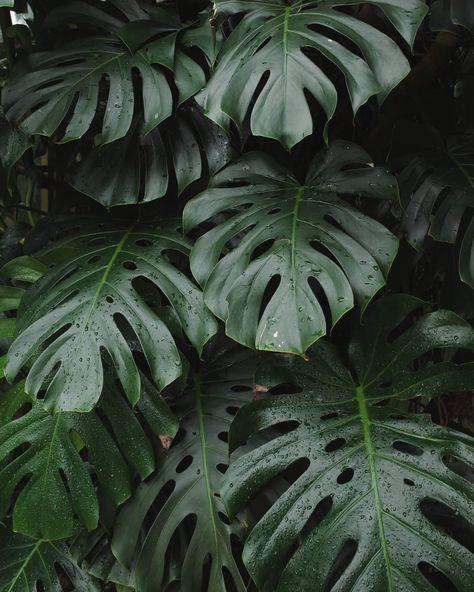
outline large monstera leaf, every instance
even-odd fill
[[[56,540],[72,536],[77,516],[88,530],[96,528],[98,523],[99,505],[93,481],[83,457],[85,451],[102,490],[116,505],[122,503],[131,495],[131,476],[128,465],[132,466],[142,479],[148,477],[155,469],[155,455],[147,435],[129,405],[109,379],[99,404],[99,412],[93,411],[87,414],[69,413],[48,414],[40,403],[31,399],[24,391],[23,380],[2,395],[0,406],[0,475],[3,485],[0,492],[0,515],[2,519],[13,504],[12,520],[15,531],[40,539]],[[173,438],[178,428],[176,420],[156,391],[145,379],[138,407],[142,416],[157,436]]]
[[[233,590],[244,592],[246,588],[233,555],[231,537],[243,538],[245,524],[230,523],[219,494],[221,478],[228,462],[227,435],[231,420],[236,411],[252,398],[252,370],[256,356],[244,350],[222,351],[216,355],[201,376],[196,376],[188,392],[179,400],[180,433],[170,450],[162,453],[158,463],[156,475],[138,488],[133,497],[121,510],[115,525],[112,547],[114,554],[125,567],[132,567],[137,589],[143,592],[156,592],[163,589],[163,580],[169,573],[170,555],[181,553],[180,566],[180,589],[184,592],[226,592],[225,571],[233,582]],[[203,588],[204,566],[209,560],[210,570],[206,587]],[[177,552],[176,547],[183,547],[183,528],[186,529],[184,550]]]
[[[68,142],[82,137],[94,123],[99,123],[98,143],[105,144],[124,138],[131,128],[135,109],[143,114],[144,132],[148,133],[173,113],[173,94],[176,84],[180,103],[194,94],[205,84],[205,74],[198,60],[191,59],[182,49],[191,45],[206,50],[208,46],[200,41],[201,35],[190,33],[173,14],[157,9],[145,23],[145,30],[152,26],[155,35],[145,46],[137,47],[131,43],[140,34],[142,21],[125,24],[113,35],[82,38],[55,50],[34,53],[16,68],[3,100],[8,118],[19,124],[26,133],[50,136],[56,133],[58,142]],[[174,72],[174,85],[168,82],[168,71]],[[127,34],[128,26],[139,25],[139,29]],[[99,108],[104,99],[106,104],[104,113]]]
[[[137,338],[156,384],[162,389],[181,375],[182,366],[177,347],[168,327],[170,316],[151,308],[140,292],[145,289],[165,304],[170,303],[188,338],[199,352],[217,328],[216,322],[204,306],[202,294],[173,261],[181,258],[185,264],[191,246],[176,230],[177,224],[165,223],[160,227],[132,226],[127,229],[115,224],[99,223],[81,227],[79,232],[42,251],[38,256],[41,261],[52,266],[51,270],[24,295],[18,317],[18,334],[10,349],[5,374],[11,382],[27,362],[32,362],[26,382],[26,391],[35,396],[46,386],[44,404],[48,409],[58,411],[89,411],[99,399],[103,383],[103,352],[107,353],[130,401],[135,405],[140,395],[140,376],[127,337]]]
[[[135,120],[126,137],[104,146],[91,146],[90,138],[84,137],[80,143],[71,145],[71,159],[74,163],[68,174],[68,180],[75,189],[95,199],[108,208],[114,206],[140,202],[149,202],[164,196],[170,186],[170,176],[175,178],[179,194],[189,186],[202,177],[204,173],[214,174],[230,160],[231,152],[228,138],[220,128],[204,116],[196,104],[190,104],[179,109],[176,115],[146,134],[139,120]]]
[[[0,534],[0,592],[23,592],[40,589],[44,592],[63,592],[64,576],[58,574],[58,567],[74,587],[75,592],[100,592],[100,587],[96,581],[83,570],[72,557],[66,544],[40,540],[35,540],[16,534],[10,534],[3,530]]]
[[[353,339],[349,349],[349,367],[343,361],[336,348],[326,342],[317,343],[309,361],[279,358],[256,375],[260,390],[290,383],[300,387],[301,393],[268,397],[245,407],[237,414],[230,432],[231,450],[261,431],[280,424],[286,426],[275,439],[230,463],[222,493],[231,515],[245,506],[261,487],[285,469],[297,463],[300,475],[253,529],[244,549],[244,560],[257,585],[279,592],[324,590],[389,592],[435,591],[423,574],[433,568],[450,579],[460,592],[469,592],[474,575],[472,555],[451,534],[438,528],[427,508],[441,505],[451,517],[452,530],[456,525],[455,514],[469,521],[474,507],[474,486],[450,468],[450,458],[470,465],[474,460],[473,438],[432,424],[426,416],[397,411],[389,400],[472,388],[474,365],[436,364],[421,366],[419,361],[425,353],[438,348],[461,347],[474,349],[474,330],[454,313],[440,311],[422,316],[407,326],[407,321],[416,312],[421,303],[410,296],[392,296],[374,306],[366,319],[366,324]]]
[[[221,125],[225,125],[228,115],[241,127],[250,111],[251,131],[256,135],[278,139],[285,147],[290,148],[313,132],[313,122],[306,94],[310,94],[320,103],[328,121],[333,116],[338,102],[337,90],[321,63],[321,59],[330,61],[344,76],[354,112],[373,95],[380,95],[382,99],[408,74],[410,67],[402,52],[391,39],[374,28],[337,8],[361,4],[355,0],[308,0],[288,2],[284,0],[273,0],[269,2],[235,1],[222,0],[214,3],[218,12],[226,14],[244,12],[245,16],[222,46],[213,76],[198,98],[208,115]],[[425,3],[420,0],[371,0],[371,4],[381,9],[407,42],[411,45],[419,25],[427,11]],[[351,42],[360,49],[362,57],[343,46],[344,40]]]
[[[455,244],[459,246],[459,271],[461,279],[474,288],[474,135],[471,131],[465,134],[453,136],[444,144],[440,139],[430,150],[411,157],[409,163],[400,175],[400,191],[406,207],[403,223],[403,230],[409,242],[416,248],[421,248],[428,234],[438,241]]]
[[[385,227],[362,213],[338,194],[345,194],[389,200],[398,198],[395,179],[383,169],[369,167],[370,157],[356,145],[336,142],[319,154],[311,166],[305,184],[301,185],[288,170],[259,153],[250,153],[215,176],[209,189],[188,203],[184,211],[185,228],[189,230],[206,220],[214,218],[214,227],[197,241],[190,256],[193,275],[205,289],[205,300],[210,309],[219,317],[226,320],[228,335],[242,344],[259,349],[287,352],[302,353],[326,332],[326,320],[320,302],[322,292],[327,299],[333,324],[353,306],[354,297],[363,309],[377,291],[382,287],[398,248],[398,241]],[[269,295],[268,290],[278,278],[278,287]],[[225,219],[214,217],[225,212]]]

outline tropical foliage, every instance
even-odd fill
[[[474,10],[469,0],[125,0],[0,0],[0,534],[0,592],[367,592],[471,592],[474,579],[474,114]]]

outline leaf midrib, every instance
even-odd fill
[[[358,406],[359,415],[363,430],[364,442],[367,454],[367,460],[369,465],[377,522],[379,533],[380,544],[384,558],[387,578],[387,592],[395,592],[393,588],[392,573],[392,565],[385,535],[384,512],[379,488],[376,463],[375,458],[376,454],[373,442],[370,417],[363,387],[358,386],[356,389],[356,398]]]
[[[30,562],[32,558],[44,541],[41,539],[39,539],[34,546],[32,550],[25,559],[22,563],[21,567],[19,571],[11,582],[10,586],[6,592],[11,592],[16,584],[19,578],[24,575],[26,568]]]
[[[201,453],[203,472],[206,488],[206,493],[213,534],[216,559],[216,563],[219,564],[220,560],[220,549],[218,531],[215,517],[213,495],[208,465],[207,451],[206,430],[204,422],[204,412],[202,404],[202,395],[203,397],[199,374],[194,379],[195,389],[196,411],[197,411],[199,430],[199,438]]]

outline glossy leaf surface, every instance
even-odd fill
[[[209,189],[188,203],[184,211],[185,230],[189,230],[210,218],[216,226],[197,241],[191,255],[191,268],[195,277],[205,289],[206,304],[219,317],[226,320],[228,336],[247,346],[274,351],[304,353],[309,346],[326,333],[326,326],[333,324],[352,307],[355,299],[362,309],[383,285],[398,248],[398,240],[385,227],[362,213],[339,195],[347,194],[384,200],[397,200],[397,189],[395,179],[383,169],[368,167],[371,158],[355,144],[336,142],[316,156],[303,186],[287,169],[260,153],[250,153],[215,176]],[[321,292],[327,298],[331,319],[327,322],[319,298]],[[272,283],[274,289],[266,296]],[[226,218],[215,218],[224,213]]]
[[[51,415],[44,410],[40,402],[33,401],[24,391],[24,380],[3,394],[0,404],[0,458],[2,462],[0,477],[3,484],[0,494],[0,513],[3,518],[13,501],[13,524],[15,531],[37,538],[52,540],[66,538],[72,535],[76,515],[89,531],[97,527],[99,507],[94,484],[81,452],[85,447],[87,456],[102,489],[116,505],[124,501],[131,495],[131,476],[127,463],[137,471],[141,478],[149,476],[155,468],[154,452],[146,434],[129,405],[109,381],[99,404],[100,411],[87,414],[63,413]],[[139,405],[142,416],[156,434],[173,437],[177,430],[177,423],[157,392],[145,382]]]
[[[245,16],[225,42],[218,57],[217,67],[208,85],[198,98],[208,115],[222,126],[229,115],[241,128],[248,113],[253,134],[277,139],[288,149],[313,132],[312,114],[304,92],[311,94],[323,108],[326,120],[331,120],[338,102],[338,94],[334,84],[321,65],[321,57],[341,71],[344,76],[354,113],[374,94],[383,98],[409,73],[409,65],[401,50],[390,38],[373,27],[338,9],[359,4],[356,0],[307,0],[289,3],[282,0],[262,2],[222,0],[214,3],[217,11],[227,15],[243,11]],[[410,45],[427,10],[425,3],[418,0],[372,0],[372,4],[381,10]],[[363,58],[343,45],[347,39],[359,48]]]
[[[57,567],[63,570],[74,587],[75,592],[99,592],[100,587],[94,579],[81,569],[71,556],[66,545],[62,543],[56,543],[41,540],[37,541],[17,534],[7,534],[4,530],[0,535],[0,592],[24,592],[41,588],[42,592],[60,592],[64,590],[61,579],[57,572]]]
[[[156,20],[125,24],[119,29],[121,38],[115,35],[81,38],[55,50],[33,53],[16,68],[3,100],[9,120],[19,123],[26,133],[50,136],[56,133],[58,141],[65,142],[81,138],[97,120],[101,93],[106,93],[105,113],[101,118],[100,144],[107,144],[125,137],[132,125],[135,108],[143,114],[144,130],[147,134],[172,114],[174,104],[173,93],[176,85],[181,103],[200,89],[205,84],[205,74],[199,63],[181,50],[189,44],[186,40],[190,35],[173,14],[157,9],[154,13]],[[157,39],[153,38],[145,47],[130,42],[136,37],[142,38],[143,27],[152,26]],[[169,70],[174,72],[173,83],[169,82],[167,76]],[[107,29],[107,23],[98,22]],[[127,36],[128,27],[134,27]],[[184,38],[181,45],[181,33]]]
[[[59,411],[89,411],[96,404],[102,391],[103,379],[102,351],[106,351],[130,401],[135,405],[140,395],[140,376],[126,335],[136,336],[148,363],[153,379],[161,390],[181,375],[181,362],[175,342],[167,325],[167,318],[152,310],[140,293],[140,281],[147,281],[159,304],[161,297],[170,303],[182,325],[184,332],[199,352],[216,329],[216,322],[205,308],[201,292],[171,260],[178,254],[185,263],[191,246],[176,230],[176,225],[168,223],[160,227],[132,227],[121,229],[119,225],[99,222],[90,226],[80,227],[80,232],[45,249],[39,256],[40,260],[53,265],[52,269],[24,295],[18,318],[18,335],[11,347],[5,374],[12,381],[28,360],[33,362],[26,381],[26,391],[35,396],[43,388],[47,388],[44,402],[47,408]]]
[[[399,296],[377,304],[366,318],[366,325],[352,341],[349,351],[350,368],[345,365],[335,347],[320,341],[312,351],[311,363],[296,359],[279,359],[257,376],[258,385],[269,388],[290,383],[300,388],[300,394],[273,396],[253,403],[239,412],[229,433],[232,450],[271,426],[286,426],[274,440],[235,460],[226,475],[222,495],[231,514],[245,506],[265,483],[296,463],[302,468],[292,485],[264,515],[247,540],[243,558],[259,587],[266,585],[277,592],[327,590],[388,592],[425,592],[437,590],[424,575],[429,565],[449,579],[460,592],[469,592],[473,576],[473,556],[455,534],[459,524],[470,521],[474,507],[474,486],[451,467],[449,458],[470,466],[474,459],[474,438],[433,424],[426,416],[408,414],[388,405],[374,405],[378,400],[417,395],[430,396],[472,385],[474,367],[441,363],[416,369],[415,360],[426,351],[458,345],[473,349],[473,328],[453,314],[440,311],[426,315],[403,331],[399,327],[420,303],[408,296]],[[434,503],[450,516],[450,531],[440,529],[428,507]]]
[[[248,352],[238,350],[234,353],[219,353],[201,376],[197,377],[187,393],[180,400],[178,413],[182,435],[178,434],[177,443],[159,457],[156,475],[138,488],[133,497],[120,512],[112,541],[112,550],[122,564],[129,568],[135,558],[134,575],[137,588],[143,592],[156,592],[162,589],[163,580],[170,571],[169,557],[176,554],[176,545],[184,544],[179,566],[181,591],[186,592],[202,592],[203,567],[210,557],[210,571],[206,591],[211,592],[226,592],[223,570],[227,571],[235,589],[244,592],[246,587],[232,553],[231,534],[241,539],[245,529],[243,524],[230,523],[219,495],[220,482],[228,461],[226,437],[233,414],[252,397],[252,370],[255,358]],[[185,543],[179,533],[181,526],[186,529]],[[147,519],[152,510],[154,515],[150,523]]]
[[[95,146],[91,149],[89,143],[85,142],[73,148],[72,156],[81,162],[74,165],[69,175],[69,182],[75,189],[93,198],[108,208],[114,206],[142,202],[149,202],[165,196],[170,184],[170,177],[175,177],[179,194],[206,172],[214,174],[229,161],[231,154],[228,140],[220,128],[204,117],[196,105],[191,105],[179,110],[176,116],[146,134],[138,121],[134,122],[126,137],[105,146]]]

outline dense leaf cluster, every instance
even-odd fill
[[[474,579],[474,133],[474,5],[468,0],[139,0],[0,0],[0,592],[407,592],[471,592]]]

